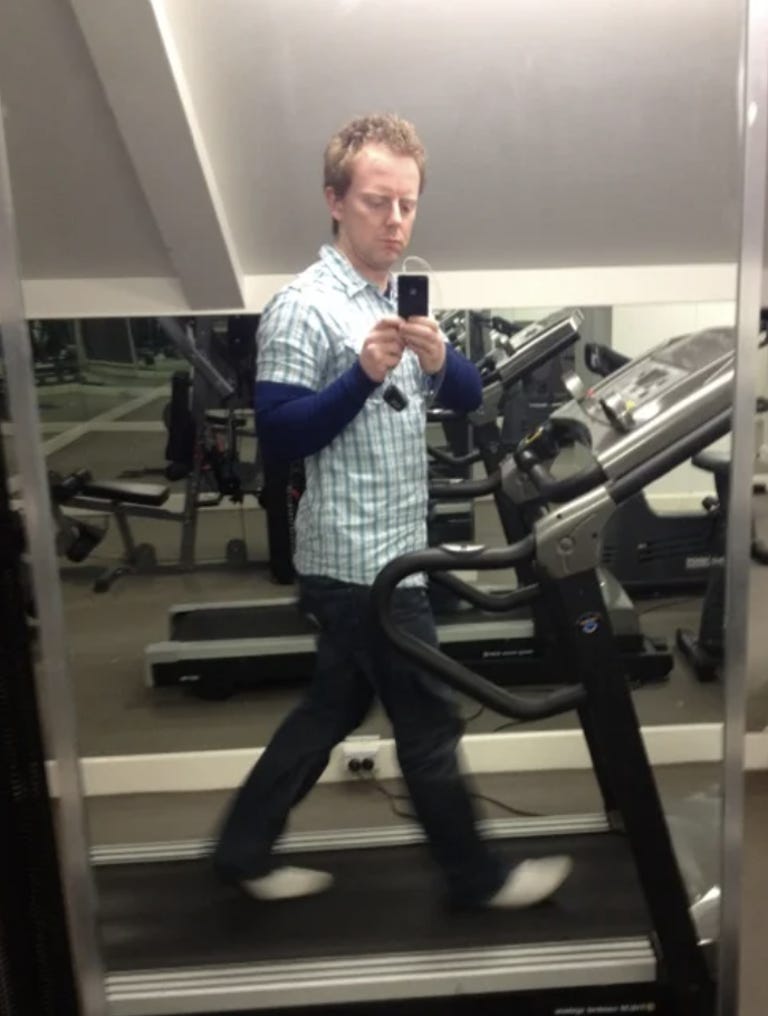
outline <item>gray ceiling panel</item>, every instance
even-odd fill
[[[164,276],[173,275],[160,236],[122,142],[68,0],[3,0],[0,16],[0,94],[6,113],[5,121],[23,276],[29,278]]]
[[[353,114],[376,109],[396,109],[415,121],[430,151],[430,177],[412,247],[439,269],[492,269],[641,264],[731,262],[737,251],[738,204],[737,71],[742,5],[726,0],[648,0],[643,5],[600,0],[349,0],[164,0],[200,130],[244,271],[249,274],[293,272],[310,260],[330,230],[321,190],[321,151],[331,132]],[[174,274],[67,0],[2,0],[0,19],[0,93],[9,113],[6,121],[25,278],[64,278]],[[105,4],[135,0],[93,0]]]
[[[293,271],[313,255],[328,226],[321,199],[321,152],[328,135],[351,114],[382,108],[395,109],[414,119],[429,148],[432,172],[412,247],[441,269],[498,268],[731,261],[736,254],[738,207],[736,108],[740,5],[724,0],[677,3],[649,0],[641,6],[608,0],[535,0],[458,2],[391,0],[262,0],[257,4],[228,0],[165,0],[176,39],[247,272]]]

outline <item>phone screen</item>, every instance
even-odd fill
[[[427,275],[421,274],[400,273],[397,278],[397,296],[398,316],[404,319],[416,316],[429,316],[429,281]]]

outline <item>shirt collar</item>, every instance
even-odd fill
[[[352,297],[363,291],[366,287],[370,287],[381,296],[392,300],[394,291],[393,276],[390,274],[386,293],[382,292],[376,284],[365,278],[354,268],[346,257],[333,245],[329,243],[323,245],[319,253],[321,259],[333,277],[344,287],[348,296]]]

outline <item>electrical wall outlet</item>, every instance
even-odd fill
[[[359,735],[346,738],[342,744],[342,754],[344,765],[347,771],[357,774],[370,774],[375,771],[378,754],[380,747],[380,737],[376,735]]]

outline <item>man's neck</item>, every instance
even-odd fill
[[[382,293],[386,293],[389,287],[391,278],[391,273],[388,269],[379,271],[363,263],[360,263],[344,245],[337,239],[335,243],[335,248],[363,278],[377,286]]]

